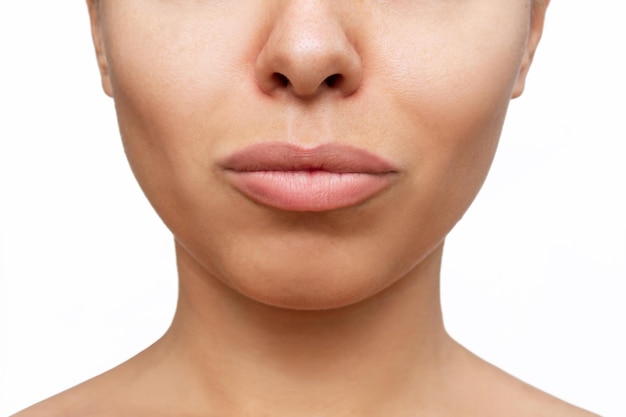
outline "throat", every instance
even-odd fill
[[[317,410],[327,416],[330,409],[336,409],[336,415],[347,415],[350,410],[361,410],[363,416],[414,397],[414,392],[434,390],[444,365],[446,353],[452,344],[443,327],[439,298],[438,256],[435,252],[432,267],[428,269],[428,262],[422,262],[419,268],[374,296],[355,304],[336,309],[313,311],[288,310],[263,304],[245,297],[219,280],[198,273],[179,256],[179,269],[181,284],[178,309],[171,328],[154,348],[170,352],[166,357],[184,359],[187,383],[192,382],[204,396],[218,403],[221,410],[255,416],[258,410],[276,410],[272,415],[303,415],[302,410]],[[436,274],[426,274],[431,268]]]

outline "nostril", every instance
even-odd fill
[[[280,73],[274,73],[272,76],[276,83],[281,86],[283,87],[287,87],[289,84],[289,79],[284,75]]]
[[[325,79],[325,82],[327,86],[332,88],[333,87],[337,85],[343,77],[339,74],[333,74]]]
[[[300,89],[296,92],[301,95],[306,95],[310,94],[305,91],[305,87],[302,83],[297,86],[292,84],[292,82],[289,77],[279,72],[273,72],[271,78],[271,83],[274,88],[285,88],[293,86],[295,92],[298,86]],[[318,86],[324,85],[329,88],[334,89],[339,88],[343,82],[345,77],[339,73],[335,73],[325,78],[321,84],[315,86],[316,91]]]

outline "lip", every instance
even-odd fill
[[[217,164],[225,171],[227,181],[238,191],[248,198],[260,204],[286,211],[303,211],[320,212],[355,206],[375,196],[390,186],[398,171],[392,163],[381,157],[363,149],[341,144],[323,144],[310,149],[283,142],[266,142],[248,146],[231,154]]]

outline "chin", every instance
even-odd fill
[[[374,263],[372,257],[365,254],[358,256],[349,256],[343,251],[322,252],[282,251],[273,253],[263,252],[248,256],[245,263],[241,262],[222,264],[221,268],[220,281],[243,296],[263,304],[286,309],[299,310],[321,310],[336,309],[358,303],[378,293],[395,282],[401,274],[378,267],[385,262]],[[317,255],[310,256],[311,252]]]
[[[237,212],[236,221],[202,221],[189,222],[187,218],[173,217],[176,221],[171,224],[178,243],[179,270],[181,279],[190,274],[186,265],[191,265],[198,280],[224,284],[226,288],[246,298],[265,305],[294,310],[323,310],[336,309],[356,304],[375,296],[400,281],[421,265],[440,244],[452,221],[426,222],[414,220],[428,218],[418,210],[406,210],[406,204],[381,204],[348,213],[282,216],[272,214],[261,217],[255,212],[251,215],[243,210]],[[191,223],[205,227],[188,227]]]
[[[323,267],[313,271],[303,268],[297,272],[289,268],[281,272],[279,267],[275,267],[271,274],[259,274],[252,278],[248,275],[242,278],[234,277],[226,284],[244,296],[260,303],[284,309],[299,310],[324,310],[335,309],[355,304],[376,294],[389,284],[385,285],[384,280],[377,277],[352,274],[327,273]]]
[[[238,285],[235,289],[244,296],[262,304],[284,309],[305,311],[337,309],[355,304],[373,296],[383,289],[378,286],[368,285],[361,282],[357,283],[352,281],[346,282],[342,285],[329,285],[324,279],[320,280],[315,277],[297,278],[292,277],[281,280],[275,280],[269,285],[256,285],[247,283]]]

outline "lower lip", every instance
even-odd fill
[[[319,212],[339,209],[357,205],[371,198],[389,186],[392,174],[344,173],[321,171],[260,171],[244,172],[230,171],[229,176],[230,182],[236,189],[255,202],[278,209],[289,211],[302,211]]]

